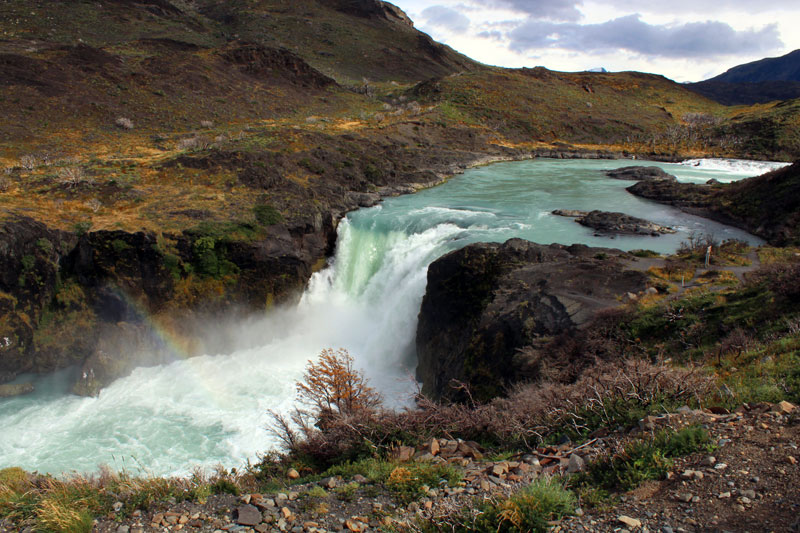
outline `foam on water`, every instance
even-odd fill
[[[722,238],[758,239],[739,231],[630,196],[623,189],[630,184],[605,178],[602,169],[631,163],[626,161],[535,161],[499,164],[472,170],[440,187],[386,201],[381,205],[352,213],[340,223],[336,254],[329,267],[314,275],[298,305],[253,318],[224,333],[245,349],[230,348],[229,353],[197,357],[151,368],[141,368],[103,390],[98,398],[82,398],[65,394],[74,375],[65,371],[37,379],[36,394],[0,401],[0,467],[15,466],[44,472],[93,471],[100,464],[157,474],[187,474],[195,465],[237,467],[277,444],[266,429],[269,410],[288,411],[293,404],[296,380],[301,376],[306,362],[325,348],[346,348],[390,405],[406,405],[416,386],[412,377],[415,365],[414,336],[429,263],[445,253],[480,240],[500,242],[515,236],[543,243],[556,242],[671,251],[692,231],[711,232]],[[619,210],[679,228],[679,235],[659,237],[602,238],[567,218],[549,215],[553,208]],[[683,168],[694,179],[736,179],[734,170],[705,170],[705,166]]]
[[[681,162],[680,165],[693,167],[704,170],[717,171],[746,176],[757,176],[789,165],[791,163],[763,161],[758,161],[734,159],[709,158],[711,159],[692,159]]]

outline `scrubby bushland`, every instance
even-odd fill
[[[578,439],[601,427],[631,426],[647,414],[699,401],[713,389],[712,379],[696,368],[681,369],[634,359],[625,359],[601,364],[587,370],[573,383],[534,383],[520,386],[506,398],[498,398],[486,404],[439,404],[420,397],[417,409],[395,412],[374,408],[343,412],[338,409],[310,419],[308,412],[297,411],[288,419],[277,415],[275,427],[290,457],[304,464],[323,469],[338,462],[374,456],[385,456],[398,444],[417,445],[432,437],[472,440],[499,450],[533,449],[547,439],[565,435]]]

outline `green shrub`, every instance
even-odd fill
[[[373,483],[382,483],[388,479],[392,471],[397,466],[394,463],[384,460],[373,458],[369,458],[353,462],[347,462],[333,466],[326,471],[324,475],[331,476],[341,476],[345,478],[351,478],[356,475],[361,475],[365,477]]]
[[[193,488],[190,492],[190,499],[195,501],[201,504],[205,504],[210,496],[214,493],[213,492],[210,485],[206,483],[200,483]]]
[[[210,484],[210,489],[213,494],[227,494],[238,495],[240,494],[240,490],[236,483],[229,479],[223,478],[219,478]]]
[[[403,501],[408,502],[425,495],[424,487],[434,488],[444,483],[451,487],[456,485],[462,478],[462,473],[451,465],[434,463],[417,462],[396,466],[390,473],[385,482],[385,486]]]
[[[111,244],[116,254],[120,254],[126,250],[132,248],[129,244],[123,240],[119,239],[114,239]]]
[[[262,204],[253,206],[253,211],[256,219],[259,224],[266,226],[277,224],[283,220],[283,217],[277,209],[270,205]]]
[[[629,253],[634,256],[642,258],[651,258],[660,257],[659,253],[651,250],[645,249],[638,249],[634,250],[631,250]]]
[[[527,487],[506,499],[492,500],[467,507],[458,514],[443,521],[430,521],[419,525],[423,531],[431,531],[505,533],[529,532],[542,533],[550,530],[549,522],[560,519],[574,512],[576,505],[576,497],[557,478],[540,478]]]
[[[632,490],[645,481],[663,478],[672,466],[672,458],[689,454],[704,449],[709,449],[710,439],[708,432],[702,428],[690,427],[677,432],[665,430],[658,433],[652,438],[630,443],[622,452],[604,457],[589,464],[585,472],[578,476],[578,485],[590,485],[609,492]]]
[[[54,248],[53,244],[47,238],[41,238],[36,241],[36,245],[44,254],[49,255],[53,252]]]
[[[322,487],[318,485],[316,485],[299,494],[299,498],[324,498],[328,496],[328,492]]]
[[[654,443],[657,448],[661,449],[666,457],[674,458],[691,454],[702,450],[711,451],[712,447],[709,433],[703,428],[696,426],[692,426],[681,430],[677,432],[664,431],[659,433],[655,436]]]
[[[93,224],[91,221],[81,221],[73,224],[72,228],[74,233],[78,236],[82,236],[89,232]]]
[[[353,501],[357,492],[360,487],[359,483],[353,482],[340,486],[335,489],[335,493],[338,498],[343,501]]]

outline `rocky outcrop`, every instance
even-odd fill
[[[742,228],[767,240],[770,244],[780,246],[800,244],[800,161],[792,165],[755,177],[728,184],[712,184],[702,185],[663,180],[648,182],[640,182],[628,188],[629,192],[638,196],[677,207],[688,212]]]
[[[608,212],[595,210],[590,212],[571,210],[554,210],[553,214],[561,216],[574,217],[579,224],[595,229],[601,235],[609,235],[624,234],[657,236],[676,232],[674,229],[645,220],[618,212]]]
[[[335,84],[334,80],[313,68],[302,58],[290,51],[282,48],[271,48],[256,44],[245,44],[226,51],[221,56],[228,61],[239,66],[243,71],[255,77],[268,80],[281,77],[294,84],[304,87],[320,89]]]
[[[658,167],[652,166],[630,166],[606,171],[605,174],[609,177],[622,180],[641,181],[652,181],[663,180],[676,181],[675,177]]]
[[[413,22],[401,9],[394,5],[380,0],[320,0],[321,3],[343,13],[363,18],[385,18],[391,20],[393,19],[413,27]]]
[[[500,395],[513,383],[538,378],[538,367],[518,352],[522,348],[580,328],[588,323],[598,311],[618,305],[618,296],[645,290],[647,279],[643,273],[625,269],[626,254],[618,250],[582,246],[542,245],[512,238],[504,244],[488,243],[473,244],[438,259],[429,267],[427,290],[420,310],[416,341],[418,360],[417,377],[423,382],[423,393],[435,399],[464,399],[464,394],[450,387],[453,382],[461,382],[469,386],[473,398],[484,400]]]

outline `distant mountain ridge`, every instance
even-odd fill
[[[726,105],[742,105],[800,98],[800,49],[776,58],[768,58],[737,66],[713,78],[697,83],[686,84],[687,88]]]
[[[753,83],[773,81],[800,81],[800,50],[796,50],[783,56],[775,58],[767,58],[734,67],[724,73],[705,81],[718,81],[730,83]]]

